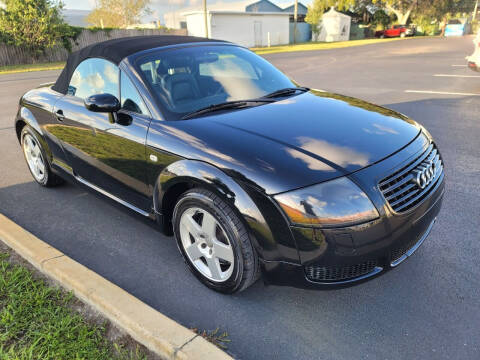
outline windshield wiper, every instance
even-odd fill
[[[276,101],[270,98],[285,96],[294,93],[298,91],[305,92],[309,91],[310,89],[306,87],[293,87],[291,88],[286,88],[278,90],[258,98],[254,99],[233,101],[224,102],[224,103],[215,104],[196,110],[185,115],[180,119],[184,120],[188,119],[208,113],[228,109],[232,109],[255,106],[259,103],[268,103]]]
[[[263,98],[272,98],[284,96],[289,95],[296,92],[297,91],[306,92],[310,90],[309,88],[305,87],[293,87],[291,88],[286,88],[278,90],[275,91],[262,97]]]
[[[189,119],[203,114],[227,109],[233,109],[246,107],[255,106],[254,103],[269,103],[275,101],[270,99],[266,99],[258,98],[260,99],[244,100],[232,101],[216,104],[211,105],[197,110],[189,113],[185,115],[180,119],[184,120]]]

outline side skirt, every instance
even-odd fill
[[[53,168],[55,171],[62,173],[71,177],[80,183],[111,199],[120,204],[128,208],[145,217],[147,217],[153,220],[156,220],[159,214],[150,213],[143,210],[123,200],[101,188],[91,183],[79,176],[74,173],[72,168],[64,162],[56,158],[54,158],[52,162]]]
[[[79,182],[89,187],[94,190],[126,207],[138,213],[143,216],[154,219],[155,217],[154,215],[143,210],[121,199],[99,187],[76,175],[74,175],[74,178]]]
[[[51,164],[51,169],[60,176],[64,178],[76,181],[105,196],[126,207],[147,218],[156,222],[162,232],[169,236],[172,235],[167,230],[167,228],[164,223],[164,218],[162,214],[154,210],[150,213],[143,210],[121,199],[101,188],[93,184],[82,178],[74,173],[72,168],[64,162],[54,157]]]

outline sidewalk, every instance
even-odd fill
[[[62,287],[73,292],[76,297],[97,311],[128,334],[135,340],[157,354],[163,359],[196,359],[227,360],[232,358],[199,335],[177,323],[139,300],[119,287],[100,276],[39,239],[4,216],[0,214],[0,239],[8,246],[42,273],[59,283]]]

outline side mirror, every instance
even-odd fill
[[[113,113],[117,112],[121,107],[119,100],[113,95],[104,93],[106,94],[98,94],[87,97],[84,101],[85,107],[89,110],[94,112],[98,112]]]

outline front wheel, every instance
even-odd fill
[[[183,194],[175,207],[173,217],[174,232],[178,247],[191,271],[201,282],[210,288],[223,293],[232,293],[244,290],[251,285],[258,279],[259,271],[258,257],[251,243],[247,229],[230,205],[212,192],[204,189],[192,189]]]

